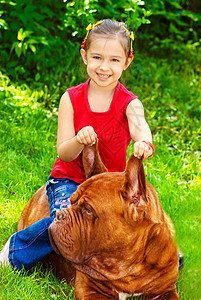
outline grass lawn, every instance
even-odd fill
[[[153,133],[153,140],[156,147],[156,154],[154,159],[148,161],[146,166],[147,178],[154,186],[165,211],[170,215],[175,226],[177,242],[185,257],[185,265],[177,283],[177,289],[182,300],[201,300],[201,237],[200,171],[200,142],[199,138],[200,130],[200,103],[201,97],[200,74],[200,53],[189,53],[179,59],[169,61],[165,59],[147,58],[137,55],[133,66],[123,79],[123,83],[141,99],[145,108],[146,118]],[[1,140],[0,149],[0,187],[0,250],[10,235],[16,231],[20,214],[24,206],[36,190],[46,182],[57,156],[56,149],[57,113],[56,107],[47,109],[40,100],[40,95],[44,95],[42,83],[38,89],[24,85],[10,82],[5,76],[1,75],[0,104],[0,136]],[[1,287],[0,292],[0,299],[4,300],[21,299],[73,299],[73,289],[55,278],[50,270],[43,271],[39,264],[29,273],[17,273],[6,268],[0,268]],[[132,151],[132,143],[127,151],[129,156]],[[60,96],[64,91],[69,85],[63,87]],[[59,96],[54,102],[59,101]]]

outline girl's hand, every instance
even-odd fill
[[[150,146],[145,142],[135,142],[134,145],[134,156],[138,158],[139,159],[143,156],[144,159],[146,159],[151,156],[154,152],[152,147]]]
[[[92,126],[88,126],[84,127],[78,132],[76,137],[77,137],[78,144],[79,143],[85,145],[91,145],[95,144],[97,137],[97,135],[94,130]]]

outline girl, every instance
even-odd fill
[[[134,37],[128,30],[125,24],[109,20],[104,20],[87,27],[87,35],[81,47],[81,55],[89,76],[87,82],[71,88],[66,91],[60,100],[58,119],[57,149],[59,157],[55,163],[47,184],[47,192],[50,208],[50,216],[11,236],[0,254],[0,262],[21,270],[23,266],[28,270],[53,250],[48,238],[48,228],[53,220],[57,209],[65,208],[70,206],[70,196],[77,188],[79,184],[86,180],[82,164],[81,153],[85,145],[92,145],[98,136],[99,142],[99,151],[103,162],[110,172],[115,171],[123,172],[126,165],[126,151],[131,139],[135,140],[134,147],[134,155],[139,158],[143,156],[145,160],[154,153],[154,148],[150,129],[144,117],[144,112],[142,104],[134,94],[130,92],[119,82],[122,72],[128,68],[133,58],[132,41]]]

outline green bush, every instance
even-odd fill
[[[201,32],[200,27],[201,19],[201,15],[195,12],[191,11],[187,0],[147,0],[143,1],[139,0],[118,0],[114,2],[110,0],[86,0],[68,1],[64,0],[60,1],[36,0],[0,0],[1,7],[0,14],[0,47],[1,55],[0,60],[2,72],[7,74],[11,79],[18,80],[22,80],[28,83],[33,81],[37,82],[41,81],[49,86],[57,86],[66,80],[72,85],[76,80],[74,76],[75,66],[79,56],[80,45],[86,33],[85,28],[89,23],[93,23],[104,18],[109,18],[126,22],[128,26],[136,35],[136,41],[135,46],[140,51],[148,50],[155,51],[158,55],[166,51],[179,51],[187,41],[191,47],[199,47],[200,41],[198,37]]]
[[[200,46],[201,26],[201,2],[197,0],[193,1],[183,0],[145,0],[145,5],[146,9],[150,12],[151,16],[149,18],[151,22],[151,27],[142,26],[139,35],[139,41],[138,48],[145,48],[160,55],[160,53],[164,53],[168,55],[175,51],[179,52],[183,45],[188,44],[194,47]]]
[[[7,74],[13,78],[25,79],[28,81],[32,80],[39,81],[42,75],[51,71],[57,73],[56,66],[59,66],[62,61],[65,61],[67,66],[69,63],[67,58],[71,57],[71,62],[74,58],[76,53],[73,42],[71,39],[71,30],[65,26],[65,16],[66,6],[63,1],[56,1],[58,2],[43,0],[42,2],[37,0],[17,0],[15,1],[1,1],[2,9],[1,14],[4,21],[1,25],[2,29],[0,37],[2,41],[0,48],[1,52],[2,70],[7,72]]]

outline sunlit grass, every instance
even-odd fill
[[[7,268],[0,268],[0,278],[2,278],[1,283],[0,299],[11,300],[13,299],[18,300],[33,299],[37,300],[46,299],[67,299],[71,300],[74,299],[73,292],[73,288],[67,285],[65,281],[60,281],[53,275],[51,271],[43,269],[39,266],[31,272],[16,272]]]

